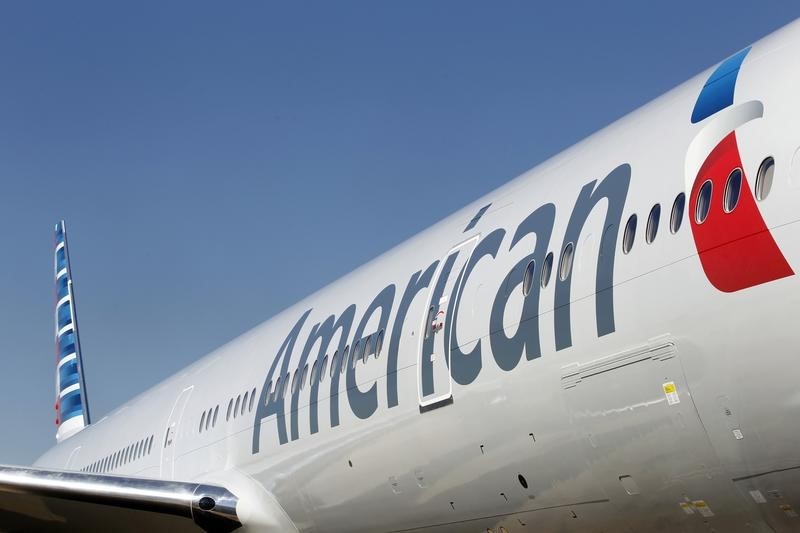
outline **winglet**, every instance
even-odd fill
[[[55,320],[55,336],[57,371],[56,376],[56,420],[57,430],[56,437],[59,442],[80,431],[91,423],[84,380],[75,304],[74,291],[70,266],[65,224],[63,220],[55,225],[55,277],[56,297]]]

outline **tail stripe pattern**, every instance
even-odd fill
[[[55,339],[57,363],[56,382],[56,410],[57,440],[62,440],[79,431],[89,424],[90,420],[84,384],[72,281],[67,244],[65,223],[61,220],[55,227],[55,280],[56,300],[55,323]]]

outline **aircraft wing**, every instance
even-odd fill
[[[55,470],[0,465],[0,533],[45,531],[50,532],[71,531],[114,531],[229,532],[242,527],[235,510],[239,499],[224,487],[194,483]]]

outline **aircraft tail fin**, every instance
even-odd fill
[[[56,400],[55,404],[57,432],[56,437],[59,442],[78,432],[91,423],[83,372],[77,320],[75,308],[75,298],[70,265],[65,224],[63,220],[55,225],[55,285],[56,289],[55,334],[56,358],[57,367],[56,376]]]

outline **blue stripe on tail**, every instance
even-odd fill
[[[711,75],[701,91],[692,113],[691,122],[695,124],[725,108],[733,104],[735,86],[741,64],[751,48],[748,47],[724,60]]]
[[[61,441],[90,424],[90,418],[86,393],[75,309],[74,293],[70,267],[65,224],[62,220],[55,227],[55,244],[54,261],[56,297],[55,326],[55,340],[57,359],[56,385],[57,439]]]

